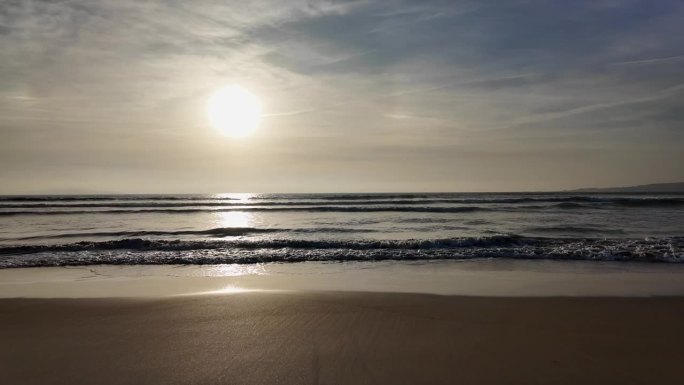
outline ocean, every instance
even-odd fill
[[[321,261],[368,261],[391,260],[407,261],[492,258],[627,261],[684,263],[684,194],[478,193],[384,193],[380,194],[267,194],[0,196],[0,268],[116,264],[207,264]]]

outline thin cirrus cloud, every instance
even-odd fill
[[[566,2],[546,1],[233,1],[9,1],[0,4],[0,169],[4,193],[78,191],[149,192],[272,191],[491,190],[556,189],[587,185],[631,184],[684,179],[682,147],[683,93],[684,5],[678,1],[615,0]],[[260,96],[267,112],[258,135],[245,141],[218,141],[204,114],[207,94],[227,83],[240,83]]]

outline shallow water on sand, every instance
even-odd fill
[[[362,262],[323,262],[247,264],[198,265],[106,265],[9,269],[0,270],[0,298],[133,297],[159,297],[197,295],[223,295],[250,292],[311,292],[336,291],[414,293],[446,295],[534,297],[541,296],[639,297],[650,296],[684,296],[684,264],[654,264],[618,262],[492,259],[480,260],[396,261]]]

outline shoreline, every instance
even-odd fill
[[[574,384],[635,384],[640,383],[679,384],[681,377],[684,307],[684,297],[658,298],[518,297],[475,297],[400,293],[310,292],[268,293],[163,298],[73,299],[0,299],[0,339],[5,347],[0,352],[0,371],[9,383],[36,384],[318,384],[404,384],[427,383],[527,384],[532,383]]]
[[[382,262],[331,262],[273,263],[246,265],[99,265],[84,267],[57,267],[0,269],[0,298],[58,298],[165,297],[201,294],[226,294],[255,291],[281,291],[296,292],[319,291],[349,291],[503,297],[567,296],[572,297],[623,297],[684,296],[684,265],[668,265],[616,262],[495,260]]]

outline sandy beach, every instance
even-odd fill
[[[684,268],[677,265],[574,262],[483,260],[458,262],[440,261],[425,263],[320,263],[196,266],[105,266],[0,270],[0,373],[7,384],[453,384],[680,384],[684,337],[680,327],[684,314]]]
[[[502,298],[373,293],[310,292],[306,293],[260,293],[156,299],[0,299],[0,338],[3,342],[0,359],[5,384],[454,384],[681,384],[684,306],[684,298]]]

